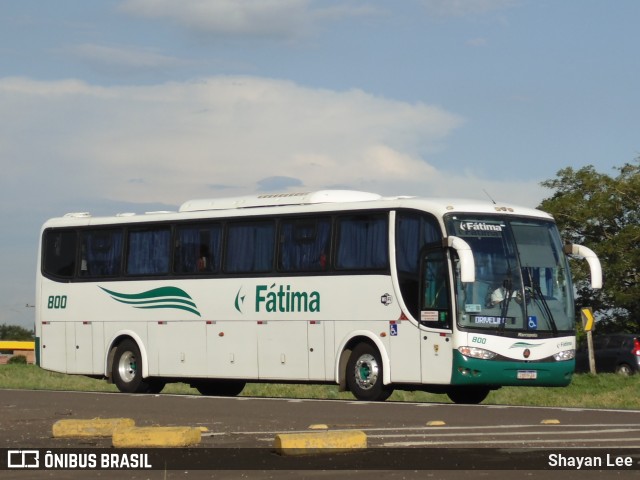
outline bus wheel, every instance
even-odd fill
[[[462,386],[458,387],[452,387],[447,391],[447,395],[455,404],[479,404],[487,397],[491,390],[486,387],[471,387]]]
[[[150,384],[142,380],[141,358],[140,351],[136,343],[130,339],[126,339],[120,343],[116,349],[113,361],[112,372],[113,382],[122,393],[145,393],[149,391]]]
[[[201,395],[210,396],[221,396],[230,397],[239,395],[245,387],[246,382],[235,380],[210,380],[208,381],[203,381],[192,383],[191,386],[197,389]]]
[[[367,343],[360,343],[355,347],[350,356],[347,365],[346,379],[349,389],[358,400],[375,401],[384,401],[393,393],[392,389],[383,385],[383,367],[380,354],[375,347]]]

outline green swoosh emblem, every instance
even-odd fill
[[[533,348],[541,346],[541,344],[534,344],[523,342],[517,342],[509,347],[510,349],[513,348]]]
[[[200,312],[197,310],[197,306],[190,296],[183,290],[179,288],[170,286],[168,287],[162,287],[139,293],[131,294],[117,292],[100,287],[103,291],[109,294],[111,298],[121,303],[130,305],[135,308],[144,309],[177,309],[187,311],[196,315],[201,316]]]

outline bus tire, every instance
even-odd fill
[[[383,384],[383,366],[380,353],[377,348],[368,343],[359,343],[353,350],[347,363],[346,378],[348,388],[358,400],[371,401],[385,401],[394,391]]]
[[[130,339],[124,339],[117,347],[114,355],[112,367],[112,374],[113,382],[122,393],[145,393],[149,392],[150,384],[142,379],[142,367],[140,350],[136,343]]]
[[[239,395],[245,387],[246,382],[238,380],[206,380],[197,382],[191,384],[192,387],[196,388],[201,395],[208,396],[218,396],[231,397]]]
[[[475,386],[471,387],[467,386],[459,386],[457,387],[452,387],[447,390],[447,395],[451,401],[457,404],[480,404],[487,397],[491,390],[489,387],[481,387]]]

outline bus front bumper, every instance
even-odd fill
[[[575,368],[575,360],[560,361],[530,362],[499,360],[486,360],[467,357],[454,350],[453,366],[451,382],[452,385],[476,385],[499,386],[567,386],[571,381]]]

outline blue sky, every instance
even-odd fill
[[[90,211],[96,214],[171,208],[191,198],[243,195],[268,190],[309,190],[339,187],[394,194],[485,198],[484,189],[498,200],[534,206],[550,194],[538,185],[567,165],[577,168],[591,164],[605,174],[639,156],[640,68],[640,2],[578,0],[116,0],[21,1],[0,3],[0,221],[0,323],[33,325],[34,284],[39,227],[47,218],[73,211]]]

